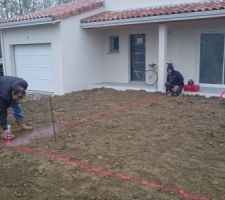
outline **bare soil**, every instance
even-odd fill
[[[147,93],[143,91],[131,91],[121,92],[108,89],[95,90],[78,92],[62,96],[53,96],[54,115],[58,124],[109,109],[125,106],[144,98],[152,98],[154,101],[131,108],[111,113],[94,120],[89,120],[76,125],[66,126],[57,130],[57,144],[53,138],[44,138],[33,141],[28,146],[37,149],[54,152],[60,155],[64,155],[96,167],[122,173],[142,179],[151,180],[164,186],[179,188],[215,200],[225,200],[225,102],[215,98],[208,99],[201,97],[168,97],[164,95],[158,94],[159,105],[155,101],[155,94]],[[20,153],[11,148],[1,148],[0,149],[0,200],[7,200],[21,199],[26,200],[34,199],[41,200],[118,200],[178,200],[185,199],[173,193],[169,193],[113,178],[92,174],[61,163],[36,156]],[[23,105],[27,121],[32,123],[35,129],[51,125],[51,119],[48,98],[44,97],[39,100],[26,100]],[[11,116],[10,121],[17,136],[20,137],[23,133],[17,129]]]

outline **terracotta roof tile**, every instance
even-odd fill
[[[196,3],[182,4],[169,6],[155,7],[139,9],[129,10],[110,12],[105,12],[80,21],[83,23],[90,23],[95,22],[106,21],[117,20],[134,18],[147,17],[163,15],[182,14],[182,13],[203,12],[203,11],[220,10],[225,9],[225,0],[217,0],[213,1],[205,1]]]
[[[68,3],[62,4],[49,8],[38,11],[32,12],[24,15],[18,16],[13,17],[6,20],[1,20],[0,23],[6,23],[17,22],[27,20],[37,19],[50,17],[54,20],[56,20],[63,19],[68,17],[73,16],[92,10],[96,9],[104,5],[102,0],[72,0],[74,1]]]

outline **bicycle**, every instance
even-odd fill
[[[145,83],[150,86],[153,86],[157,84],[158,79],[158,75],[157,68],[155,63],[151,63],[153,64],[149,64],[149,70],[148,68],[145,72]]]

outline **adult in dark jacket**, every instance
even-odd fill
[[[26,126],[23,121],[24,117],[20,104],[20,100],[24,98],[26,94],[26,90],[28,86],[28,83],[24,80],[20,78],[7,76],[4,76],[0,77],[0,124],[3,130],[2,138],[7,139],[12,139],[15,137],[8,126],[7,117],[7,110],[10,106],[13,110],[13,114],[17,122],[17,125],[23,130],[31,130],[32,128],[33,127]]]
[[[179,71],[174,70],[173,64],[171,63],[169,63],[167,69],[167,81],[165,85],[167,94],[173,95],[177,95],[181,94],[184,86],[184,79],[182,75]]]

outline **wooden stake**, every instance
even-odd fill
[[[52,100],[51,96],[49,96],[50,109],[51,111],[52,123],[54,134],[54,138],[56,143],[56,132],[55,123],[53,111]]]

